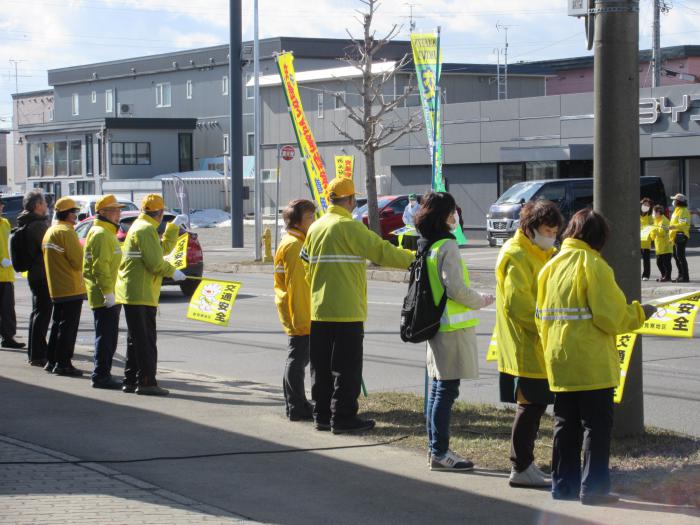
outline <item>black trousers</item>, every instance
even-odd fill
[[[287,416],[303,416],[309,413],[310,405],[306,397],[304,381],[305,377],[305,368],[309,365],[310,357],[309,343],[310,337],[306,335],[304,336],[290,336],[288,343],[288,356],[286,362],[283,380],[283,387]]]
[[[555,393],[554,414],[555,418],[553,442],[552,471],[552,491],[554,496],[564,499],[576,499],[579,495],[606,494],[610,491],[609,461],[611,434],[613,422],[613,388],[589,391],[571,392],[559,392]],[[583,472],[581,466],[581,452],[583,448]]]
[[[117,347],[119,328],[119,321],[121,310],[121,305],[115,305],[109,308],[104,307],[93,309],[95,336],[94,370],[92,376],[92,381],[104,381],[111,379],[111,370],[113,357]]]
[[[312,321],[310,335],[310,366],[312,382],[312,398],[314,402],[314,417],[316,421],[326,423],[352,420],[357,416],[358,408],[357,400],[361,392],[364,326],[362,322],[334,322]]]
[[[52,314],[53,306],[49,293],[48,284],[44,279],[39,281],[29,281],[29,285],[32,295],[32,310],[29,320],[28,343],[28,360],[46,359],[48,350],[46,338]]]
[[[156,321],[157,307],[140,305],[129,305],[125,304],[124,309],[128,330],[126,360],[124,374],[124,383],[145,386],[156,385],[157,355],[157,344]]]
[[[671,260],[673,255],[670,252],[665,254],[657,255],[656,258],[657,266],[659,270],[661,275],[661,279],[667,280],[671,280],[672,268]]]
[[[73,356],[79,325],[83,299],[79,298],[61,302],[54,302],[53,307],[52,321],[48,346],[47,357],[49,362],[54,363],[61,367],[69,366]]]
[[[650,257],[651,249],[641,249],[641,254],[643,263],[643,267],[642,278],[650,278]]]
[[[518,403],[516,413],[512,429],[510,458],[512,465],[517,472],[522,472],[528,468],[534,461],[534,446],[538,433],[542,416],[546,410],[546,405],[532,404],[522,404]]]
[[[14,284],[11,282],[0,282],[0,336],[3,341],[13,339],[16,333],[15,297],[14,296]]]
[[[682,281],[689,281],[689,272],[688,263],[686,257],[686,248],[688,237],[684,234],[679,232],[676,236],[673,251],[673,258],[675,259],[676,267],[678,271],[678,279]]]

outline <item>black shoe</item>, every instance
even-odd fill
[[[583,494],[580,496],[580,500],[583,505],[609,505],[617,503],[620,499],[618,495],[610,493],[605,494]]]
[[[579,498],[578,494],[570,494],[556,493],[552,492],[552,498],[556,500],[569,501],[575,501],[579,500]]]
[[[83,375],[83,371],[80,370],[71,365],[61,367],[57,364],[53,371],[53,373],[60,376],[73,377],[80,377]]]
[[[56,363],[54,362],[47,361],[44,367],[44,370],[49,373],[53,373],[54,370],[56,366]]]
[[[26,347],[25,343],[21,343],[16,341],[13,339],[5,339],[7,340],[3,340],[0,346],[7,348],[18,349]]]
[[[293,414],[288,416],[288,419],[293,422],[304,421],[313,421],[313,416],[311,412],[307,413]]]
[[[329,431],[331,430],[331,426],[330,422],[324,421],[315,420],[314,424],[314,428],[318,431]]]
[[[333,422],[332,427],[332,434],[339,434],[361,432],[370,430],[375,427],[375,421],[370,419],[366,420],[355,418],[351,420],[340,422]]]
[[[46,359],[31,359],[27,362],[32,366],[39,367],[44,367],[48,364]]]
[[[121,388],[124,393],[135,393],[137,387],[136,384],[123,382]]]
[[[165,396],[169,395],[170,391],[157,385],[150,385],[148,386],[137,386],[134,392],[138,395],[159,396]]]
[[[122,383],[110,377],[109,378],[100,380],[93,380],[92,383],[93,388],[101,389],[116,390],[122,389]]]

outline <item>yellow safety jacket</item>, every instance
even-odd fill
[[[343,207],[331,205],[325,214],[311,225],[300,255],[306,266],[306,274],[311,290],[311,320],[316,321],[339,322],[365,322],[367,315],[366,275],[366,259],[379,265],[407,269],[415,258],[413,252],[397,248],[387,241],[383,240],[362,223],[353,219],[351,214]]]
[[[519,377],[543,379],[547,378],[544,362],[544,354],[535,319],[537,292],[537,277],[544,264],[555,254],[555,249],[543,250],[533,243],[519,228],[514,237],[506,242],[499,254],[495,269],[496,279],[496,323],[494,334],[498,350],[498,371]]]
[[[104,307],[104,295],[115,293],[115,288],[119,266],[121,261],[122,254],[120,245],[116,235],[117,225],[97,218],[87,235],[84,247],[83,274],[87,290],[89,306],[94,309]]]
[[[564,240],[560,253],[549,261],[539,273],[536,320],[544,350],[545,364],[550,390],[560,392],[604,389],[618,386],[620,374],[619,358],[615,343],[616,335],[632,331],[641,327],[645,319],[644,311],[637,301],[628,305],[625,295],[616,283],[613,271],[600,254],[583,241],[569,238]]]
[[[161,286],[163,277],[172,277],[175,269],[171,264],[163,259],[164,253],[170,253],[174,248],[179,232],[179,227],[171,223],[167,225],[161,242],[157,232],[158,222],[142,212],[130,227],[123,245],[122,256],[115,289],[116,301],[120,304],[154,306],[158,306]]]
[[[659,217],[661,218],[655,219],[654,226],[650,234],[650,239],[654,241],[655,251],[656,255],[660,255],[672,253],[673,249],[669,233],[669,220],[664,216]]]
[[[654,222],[653,216],[651,214],[645,215],[640,215],[640,232],[648,227],[653,226]],[[647,239],[641,241],[641,249],[651,249],[651,240]]]
[[[303,263],[300,258],[300,253],[306,236],[297,229],[289,228],[283,237],[276,252],[274,262],[274,280],[275,302],[280,320],[287,334],[291,336],[310,335],[310,290],[307,282]]]
[[[9,221],[5,218],[0,218],[0,260],[5,259],[10,259],[9,248],[9,238],[12,227]],[[4,268],[0,266],[0,282],[14,282],[15,278],[14,270],[12,266]]]
[[[444,311],[440,321],[439,332],[451,332],[465,328],[474,327],[479,324],[479,320],[472,309],[462,304],[455,301],[448,297]],[[432,244],[427,260],[428,275],[433,299],[436,305],[439,303],[442,297],[445,292],[445,288],[440,278],[438,266],[438,258],[441,247],[450,239],[442,239]],[[465,285],[468,289],[470,285],[469,273],[465,263],[461,260]]]
[[[43,254],[50,295],[53,300],[84,295],[86,291],[83,280],[82,271],[83,251],[72,223],[64,221],[58,221],[45,232],[42,244]]]
[[[679,206],[674,209],[670,223],[670,236],[671,240],[675,245],[675,239],[678,232],[684,233],[686,237],[690,236],[691,217],[688,208]]]

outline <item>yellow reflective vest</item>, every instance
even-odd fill
[[[5,218],[0,218],[0,260],[5,259],[10,259],[9,248],[9,238],[12,228],[10,222]],[[0,266],[0,282],[14,282],[15,276],[13,267],[11,266],[5,268]]]
[[[346,322],[365,322],[367,315],[366,274],[366,259],[378,265],[407,269],[415,258],[412,251],[397,248],[370,230],[361,222],[355,221],[349,211],[342,207],[331,205],[325,214],[311,225],[300,255],[306,266],[306,274],[311,290],[311,321]]]
[[[545,364],[550,390],[560,392],[604,389],[618,386],[620,374],[619,359],[615,344],[615,335],[632,331],[641,327],[645,319],[644,311],[638,301],[628,304],[625,295],[616,283],[613,271],[600,254],[583,241],[569,238],[564,240],[560,253],[549,261],[540,272],[538,280],[537,308],[536,319],[544,350]]]
[[[675,239],[678,232],[684,233],[687,238],[690,234],[691,218],[690,213],[687,207],[681,207],[679,206],[675,208],[671,217],[670,226],[670,236],[671,240],[675,245]]]
[[[291,336],[310,335],[310,289],[306,280],[304,266],[299,256],[306,236],[300,231],[290,227],[283,237],[276,252],[274,262],[274,280],[275,302],[280,320],[287,334]]]
[[[82,271],[83,251],[72,223],[64,221],[57,221],[45,233],[42,243],[43,254],[50,296],[53,300],[65,298],[70,298],[84,295],[86,291],[83,280]]]
[[[465,328],[474,327],[479,324],[479,319],[471,308],[455,301],[448,297],[446,303],[443,313],[440,320],[439,332],[451,332]],[[434,303],[438,305],[442,297],[445,292],[445,288],[440,278],[438,267],[438,258],[441,247],[450,239],[442,239],[432,244],[427,260],[428,275]],[[464,281],[466,288],[470,288],[470,280],[467,267],[462,259],[462,265]]]
[[[653,216],[650,214],[644,215],[640,214],[640,233],[646,228],[653,226],[654,222]],[[641,249],[651,249],[651,240],[647,239],[641,241]]]
[[[655,251],[656,255],[660,255],[672,253],[673,249],[669,233],[669,221],[664,215],[654,220],[654,227],[650,234],[650,239],[654,241]]]
[[[166,226],[162,242],[157,233],[158,222],[142,212],[130,227],[123,245],[122,256],[115,289],[116,301],[120,304],[154,306],[158,306],[161,286],[163,277],[172,277],[175,269],[171,264],[164,260],[163,256],[173,250],[179,233],[179,227],[171,223]]]
[[[543,349],[535,321],[535,315],[537,295],[537,276],[542,268],[555,252],[554,248],[546,251],[535,245],[519,228],[514,237],[506,242],[499,254],[496,265],[496,326],[494,332],[498,353],[498,368],[500,372],[519,377],[546,379]]]
[[[117,226],[110,222],[96,219],[87,236],[84,247],[83,274],[87,290],[89,306],[94,309],[104,307],[104,296],[115,292],[117,276],[122,254],[120,245],[116,236]]]

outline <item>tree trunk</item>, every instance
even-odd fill
[[[368,223],[369,229],[381,236],[378,205],[377,198],[376,173],[375,160],[375,152],[373,148],[367,148],[364,153],[366,166],[366,186],[368,210]]]

